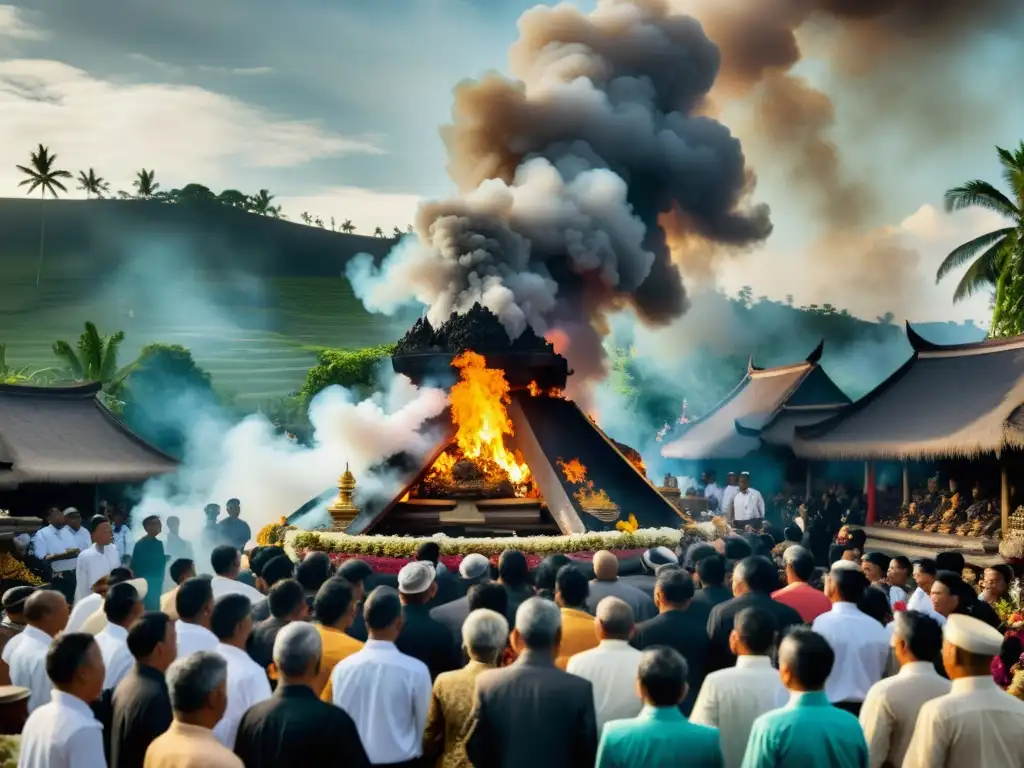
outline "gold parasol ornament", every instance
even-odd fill
[[[328,508],[332,523],[332,530],[339,531],[345,531],[359,513],[359,508],[354,504],[353,496],[356,485],[356,479],[349,469],[347,461],[346,468],[339,480],[338,489],[339,493],[337,497]]]

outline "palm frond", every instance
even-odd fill
[[[99,374],[102,365],[103,341],[94,323],[86,321],[84,331],[79,338],[78,345],[79,353],[86,377],[90,380],[101,380]]]
[[[947,190],[944,196],[945,206],[947,213],[972,207],[981,207],[1001,214],[1008,217],[1016,219],[1020,213],[1015,204],[991,184],[982,180],[967,181],[964,185]]]
[[[999,241],[975,259],[962,277],[954,292],[953,302],[958,303],[968,298],[977,292],[991,288],[995,285],[1003,271],[1001,262],[1005,254],[1005,242]]]
[[[1002,242],[1008,234],[1012,232],[1014,228],[1006,228],[986,233],[957,247],[947,255],[937,270],[936,279],[937,283],[952,271],[962,266],[974,257],[980,250],[998,242]]]
[[[117,371],[117,360],[119,348],[125,337],[124,331],[119,331],[106,339],[98,377],[101,382],[108,382],[112,380]]]
[[[55,356],[64,363],[65,367],[69,370],[73,378],[80,381],[85,378],[82,364],[74,350],[68,342],[60,340],[55,342],[52,349]]]

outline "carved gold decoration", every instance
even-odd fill
[[[348,462],[346,468],[339,480],[338,489],[339,493],[337,497],[328,508],[332,521],[332,530],[339,531],[345,531],[361,510],[353,503],[353,495],[356,485],[356,479],[349,469]]]

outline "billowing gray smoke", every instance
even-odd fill
[[[458,198],[421,205],[417,219],[418,242],[405,241],[376,270],[368,256],[350,263],[348,277],[369,310],[389,313],[413,299],[427,305],[429,320],[439,324],[452,312],[465,312],[478,300],[497,314],[513,339],[529,325],[541,335],[557,330],[568,343],[563,349],[580,378],[602,371],[600,336],[607,312],[629,306],[648,324],[664,324],[683,314],[688,304],[679,271],[672,263],[658,216],[673,212],[694,237],[738,247],[763,241],[772,230],[767,206],[746,204],[754,182],[738,140],[718,121],[698,113],[719,72],[720,52],[692,17],[672,13],[663,0],[602,0],[590,15],[566,5],[528,10],[519,21],[521,36],[510,52],[511,81],[495,74],[456,87],[452,124],[441,130],[451,159],[447,170],[462,192]]]

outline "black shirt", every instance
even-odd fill
[[[245,545],[251,537],[251,530],[249,525],[243,520],[229,516],[217,524],[219,536],[224,542],[233,546],[240,551],[243,550]]]
[[[732,590],[722,585],[717,586],[707,586],[697,591],[693,599],[693,603],[703,605],[709,611],[717,605],[733,598]]]
[[[686,610],[671,610],[662,612],[657,617],[638,624],[632,645],[641,650],[660,645],[674,648],[685,658],[689,672],[688,678],[689,688],[687,695],[680,707],[684,714],[689,714],[705,677],[709,644],[707,629],[709,610],[706,606],[692,602]]]
[[[320,701],[311,689],[305,686],[283,685],[271,698],[251,707],[241,719],[237,732],[234,751],[247,768],[290,768],[294,766],[308,766],[314,768],[343,765],[347,768],[369,768],[370,764],[352,718],[340,708]]]
[[[403,626],[395,644],[399,651],[424,662],[429,669],[432,681],[440,673],[457,669],[463,665],[459,645],[455,641],[450,630],[443,624],[430,617],[428,605],[405,605],[403,609]]]
[[[712,610],[706,626],[710,642],[708,665],[708,672],[733,666],[736,660],[729,647],[729,637],[734,626],[736,615],[745,608],[754,607],[765,610],[774,617],[780,637],[789,626],[803,624],[802,618],[796,610],[772,599],[768,594],[750,592],[717,605]]]
[[[150,743],[170,727],[173,715],[167,686],[163,674],[151,667],[137,664],[116,687],[113,696],[113,711],[110,738],[111,745],[110,768],[143,768],[146,750]]]
[[[247,650],[249,655],[259,666],[265,670],[269,667],[273,660],[273,647],[278,633],[290,622],[286,620],[272,617],[261,622],[254,627],[247,643]]]

